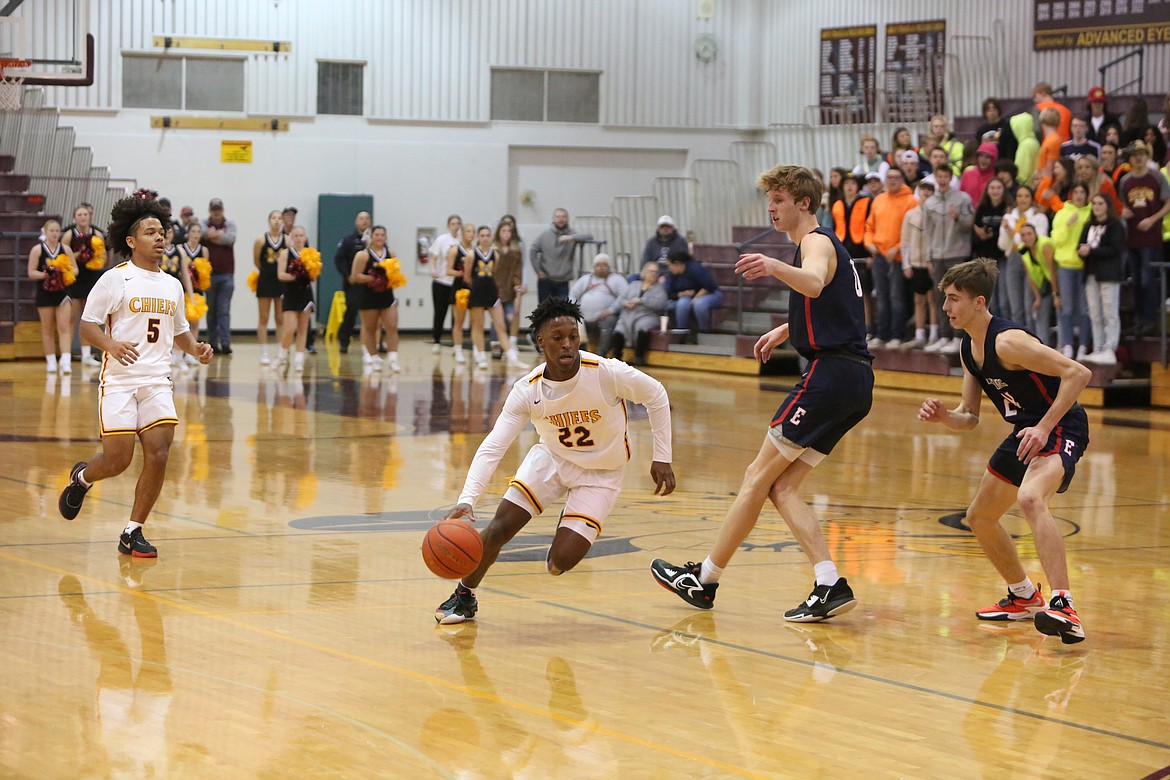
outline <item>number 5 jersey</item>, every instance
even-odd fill
[[[176,278],[160,271],[148,271],[128,262],[123,262],[102,275],[87,298],[82,320],[105,326],[107,334],[114,340],[134,344],[139,356],[132,365],[123,365],[107,353],[102,359],[101,386],[105,389],[132,389],[149,386],[170,384],[171,352],[175,337],[189,331],[182,285]]]

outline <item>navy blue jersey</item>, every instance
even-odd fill
[[[793,347],[807,359],[815,359],[817,352],[828,350],[849,354],[863,359],[868,362],[873,360],[866,348],[866,329],[861,284],[852,259],[845,247],[830,228],[818,227],[812,232],[826,237],[832,242],[836,253],[836,272],[817,298],[809,298],[793,289],[789,292],[789,340]],[[798,244],[793,265],[801,268],[800,248]]]
[[[999,362],[995,347],[996,337],[1005,331],[1019,329],[1036,338],[1030,331],[1015,323],[993,315],[989,324],[983,346],[983,367],[978,369],[972,355],[970,335],[964,335],[961,344],[961,356],[965,367],[979,382],[983,391],[996,407],[1006,421],[1018,427],[1028,427],[1036,425],[1050,409],[1059,390],[1060,378],[1025,370],[1008,370]],[[1069,413],[1080,410],[1080,404],[1074,404]]]

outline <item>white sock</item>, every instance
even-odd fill
[[[47,365],[53,368],[56,368],[58,364],[57,357],[56,355],[46,355],[45,360],[46,358]]]
[[[90,359],[92,354],[92,346],[83,345],[81,348],[81,357],[83,361]]]
[[[388,360],[396,362],[398,357],[397,351],[388,352]]]
[[[915,332],[915,340],[925,341],[926,337],[926,332],[925,328],[918,328]]]
[[[88,482],[85,478],[85,470],[83,467],[82,471],[78,472],[77,478],[79,482],[83,487],[88,488],[92,486],[92,483]]]
[[[929,339],[930,341],[934,341],[938,339],[938,325],[936,324],[930,326],[929,331],[930,334]]]
[[[837,569],[833,561],[828,560],[817,562],[814,566],[814,572],[817,585],[833,586],[840,578]]]
[[[1076,608],[1073,605],[1073,599],[1069,590],[1059,590],[1055,589],[1051,591],[1052,598],[1063,597],[1068,601],[1070,607]]]
[[[133,532],[134,530],[142,528],[143,524],[138,522],[130,521],[124,530],[124,533],[129,534]]]
[[[1028,576],[1023,581],[1009,585],[1009,591],[1015,596],[1026,599],[1033,597],[1037,590],[1033,583]]]
[[[724,570],[723,567],[716,566],[709,556],[702,562],[699,578],[700,583],[705,585],[710,584],[717,583]]]
[[[65,353],[60,356],[60,363],[63,365],[71,363],[71,353]]]

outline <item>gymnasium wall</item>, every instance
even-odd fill
[[[94,147],[95,163],[162,191],[204,215],[209,197],[221,196],[240,228],[234,328],[255,326],[255,307],[244,286],[252,239],[263,231],[268,210],[296,204],[315,244],[315,200],[319,192],[369,192],[400,256],[413,257],[415,228],[437,227],[452,210],[473,221],[493,220],[506,211],[515,212],[526,238],[543,228],[556,205],[578,214],[605,214],[612,196],[650,194],[654,176],[685,175],[693,159],[726,158],[732,141],[771,140],[782,155],[824,166],[854,159],[858,127],[809,129],[810,106],[817,101],[820,28],[877,22],[880,48],[884,23],[946,18],[949,49],[971,67],[949,67],[947,96],[952,113],[972,113],[986,94],[1024,94],[1042,77],[1082,95],[1095,81],[1097,65],[1119,53],[1112,49],[1034,54],[1031,50],[1030,1],[932,2],[925,0],[822,0],[384,0],[89,0],[89,27],[97,39],[96,81],[90,89],[48,87],[48,103],[59,106],[82,144]],[[291,54],[186,52],[187,56],[231,56],[245,59],[244,115],[281,116],[292,121],[288,133],[150,129],[149,116],[169,111],[121,108],[123,53],[162,53],[151,44],[155,34],[291,41]],[[600,72],[600,124],[592,125],[490,121],[491,67],[568,69]],[[344,60],[365,62],[364,117],[316,116],[317,61]],[[67,25],[69,0],[42,0],[18,6],[39,46],[51,48]],[[405,328],[429,324],[429,280],[420,270],[401,313]],[[255,153],[251,164],[220,163],[220,139],[252,139]],[[1147,47],[1146,74],[1170,72],[1170,45]],[[718,50],[708,63],[695,56],[695,42],[701,34],[714,38]],[[547,161],[560,152],[566,161],[562,176]],[[533,191],[532,205],[519,202],[523,190]]]

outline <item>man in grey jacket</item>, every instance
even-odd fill
[[[552,224],[536,238],[530,250],[530,262],[538,277],[538,303],[552,296],[568,298],[569,285],[574,276],[574,252],[578,241],[592,241],[592,235],[574,232],[569,226],[569,215],[566,209],[556,208],[553,214]]]
[[[967,194],[952,186],[953,172],[948,164],[937,165],[934,171],[937,188],[936,193],[927,200],[924,207],[925,217],[924,223],[928,254],[933,281],[936,286],[949,269],[969,259],[971,255],[974,209],[971,199]],[[960,340],[956,336],[948,317],[941,307],[945,300],[945,296],[935,296],[939,309],[940,339],[927,347],[927,351],[936,351],[947,354],[953,354],[959,352]]]

